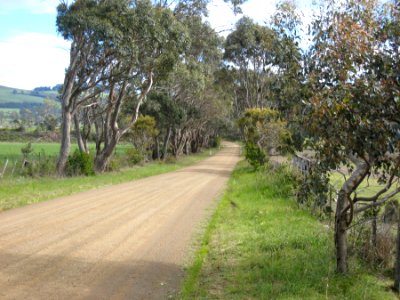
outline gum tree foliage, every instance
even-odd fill
[[[156,140],[156,148],[153,155],[158,158],[165,158],[169,148],[174,156],[178,156],[184,153],[197,152],[202,146],[206,146],[209,142],[211,137],[216,134],[220,118],[224,115],[226,105],[222,104],[223,100],[220,96],[220,92],[214,81],[214,75],[222,57],[221,46],[221,39],[209,25],[203,22],[201,15],[190,15],[183,13],[178,6],[174,13],[187,30],[189,37],[187,46],[173,70],[165,80],[159,82],[149,97],[146,113],[156,118],[160,134]]]
[[[168,8],[176,7],[178,11],[185,11],[185,15],[207,15],[207,5],[212,1],[208,0],[153,0],[153,4],[163,7],[170,7]],[[232,8],[235,13],[241,13],[240,6],[248,1],[246,0],[224,0],[225,3],[231,4]]]
[[[93,108],[92,118],[96,131],[96,148],[95,167],[97,171],[104,171],[109,160],[120,138],[126,134],[139,118],[140,108],[153,86],[154,82],[166,76],[177,60],[186,40],[184,29],[169,9],[155,7],[147,0],[128,1],[112,0],[78,0],[68,6],[64,3],[59,5],[57,23],[59,32],[67,39],[71,41],[71,61],[66,73],[62,96],[63,112],[63,135],[58,170],[62,174],[69,151],[71,121],[84,108]],[[75,121],[78,141],[81,149],[82,137],[79,133],[79,121]],[[122,116],[121,111],[125,106],[129,106],[130,116]]]
[[[274,44],[274,64],[277,75],[272,83],[273,99],[275,105],[283,114],[287,119],[292,121],[299,112],[300,103],[305,93],[304,77],[302,64],[303,59],[301,50],[299,46],[300,38],[301,17],[293,0],[285,0],[278,3],[276,9],[276,13],[272,16],[271,27],[276,34],[277,38]]]
[[[378,207],[393,198],[400,190],[398,183],[400,160],[399,155],[400,117],[398,18],[398,5],[388,10],[378,5],[376,0],[348,0],[337,4],[329,2],[322,15],[313,22],[314,41],[310,57],[310,72],[308,76],[312,95],[306,102],[309,112],[306,117],[305,124],[312,134],[321,163],[326,172],[343,164],[348,165],[352,171],[338,192],[335,222],[335,238],[337,265],[337,272],[344,273],[348,271],[347,260],[347,231],[355,215]],[[357,190],[361,183],[372,175],[378,177],[382,188],[372,196],[366,197],[359,196]]]
[[[159,133],[156,127],[156,121],[153,117],[145,115],[141,115],[136,122],[128,134],[128,138],[136,149],[140,152],[139,153],[148,158],[150,152],[151,152],[154,140],[154,139]]]
[[[271,150],[278,150],[282,152],[288,151],[291,138],[291,134],[286,127],[286,122],[281,120],[277,110],[268,108],[254,108],[246,110],[243,117],[239,119],[238,124],[243,136],[245,143],[246,157],[251,164],[256,168],[264,164],[267,160],[267,156]]]
[[[187,36],[181,20],[186,16],[197,16],[206,15],[208,0],[182,0],[176,1],[158,0],[77,0],[70,5],[65,1],[58,6],[57,28],[64,38],[71,41],[70,64],[67,70],[61,95],[62,109],[62,137],[60,154],[57,166],[59,174],[63,173],[69,152],[71,142],[70,131],[74,122],[77,141],[81,152],[87,152],[87,140],[94,126],[96,133],[96,149],[95,166],[97,171],[104,171],[116,145],[122,136],[126,134],[136,121],[140,112],[140,108],[149,92],[158,81],[163,79],[173,67],[187,42]],[[227,0],[237,12],[244,0]],[[121,115],[121,111],[132,113],[129,122],[126,117]]]
[[[244,17],[237,22],[235,30],[226,37],[224,59],[236,70],[235,79],[237,79],[237,89],[238,98],[242,100],[239,102],[240,108],[239,110],[243,111],[248,108],[259,107],[265,107],[269,98],[269,94],[268,83],[273,75],[271,69],[273,65],[273,55],[274,42],[276,38],[275,32],[269,28],[256,24],[251,18]]]
[[[200,16],[185,16],[180,20],[188,29],[191,40],[191,44],[184,53],[180,62],[166,83],[168,94],[180,108],[183,114],[180,124],[172,129],[171,141],[172,151],[175,156],[179,156],[183,152],[188,153],[193,152],[197,152],[199,148],[208,144],[209,138],[213,135],[216,128],[209,125],[219,119],[218,116],[222,116],[225,110],[218,92],[214,83],[214,74],[221,60],[222,55],[220,47],[222,43],[221,39],[209,25],[203,22]]]
[[[276,12],[266,25],[260,25],[245,17],[238,21],[235,30],[226,38],[224,58],[227,66],[225,71],[230,79],[230,84],[235,107],[236,116],[240,117],[246,109],[253,108],[273,107],[279,110],[284,118],[294,124],[295,116],[299,114],[299,107],[304,91],[304,77],[302,65],[302,55],[298,45],[299,39],[299,33],[300,19],[293,1],[287,0],[278,3]]]

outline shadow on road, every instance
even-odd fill
[[[14,261],[14,263],[0,270],[0,299],[7,299],[128,299],[165,299],[165,295],[176,295],[176,289],[179,285],[183,275],[183,271],[178,265],[138,260],[120,262],[102,261],[88,262],[75,257],[38,255],[19,255],[0,252],[0,262]],[[176,274],[182,274],[176,279]]]

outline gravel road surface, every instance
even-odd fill
[[[187,257],[194,234],[202,220],[209,214],[209,209],[223,190],[232,170],[239,159],[239,147],[231,143],[225,143],[225,147],[215,155],[193,166],[170,173],[73,195],[0,213],[0,299],[167,299],[178,290],[183,274],[183,264]]]

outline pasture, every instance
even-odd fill
[[[43,97],[35,96],[30,95],[30,91],[15,89],[2,86],[0,86],[0,104],[5,103],[35,103],[39,104],[43,102],[44,98]],[[18,92],[14,93],[14,90]]]
[[[18,160],[22,158],[21,148],[25,147],[28,143],[8,142],[0,142],[0,164],[7,159],[13,161]],[[45,153],[46,156],[57,156],[59,152],[60,148],[60,143],[32,143],[33,151],[31,155],[33,156],[37,156],[42,153]],[[117,146],[116,151],[117,154],[125,152],[131,146],[128,144],[121,144]],[[77,145],[73,144],[71,147],[71,153],[76,149],[78,149]],[[89,147],[92,153],[95,149],[95,145],[91,143]]]

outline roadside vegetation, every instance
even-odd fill
[[[213,148],[198,154],[184,157],[177,160],[162,161],[149,163],[142,166],[136,166],[129,168],[124,168],[119,171],[111,172],[94,176],[80,176],[60,178],[54,177],[41,177],[37,178],[25,177],[17,177],[0,180],[0,211],[49,200],[58,197],[65,196],[97,188],[130,181],[177,170],[178,169],[198,162],[214,154],[217,148]]]
[[[20,151],[28,145],[28,143],[16,142],[0,142],[0,167],[5,159],[16,160],[21,160],[23,153]],[[54,157],[58,156],[60,146],[59,143],[35,143],[31,143],[32,151],[30,154],[31,156],[36,157],[41,153],[43,153],[48,156]],[[132,146],[128,144],[120,144],[116,149],[116,154],[121,154]],[[96,145],[92,144],[89,144],[89,150],[94,151]],[[79,148],[75,144],[72,148],[72,152]]]
[[[246,162],[240,162],[229,181],[227,192],[222,198],[207,228],[199,249],[194,258],[194,262],[188,269],[181,296],[182,299],[396,299],[390,288],[392,281],[379,278],[358,259],[352,259],[350,263],[352,271],[348,276],[338,275],[335,271],[336,266],[334,245],[330,242],[334,231],[303,208],[299,207],[294,196],[295,177],[292,171],[286,165],[274,170],[267,167],[256,171]]]

